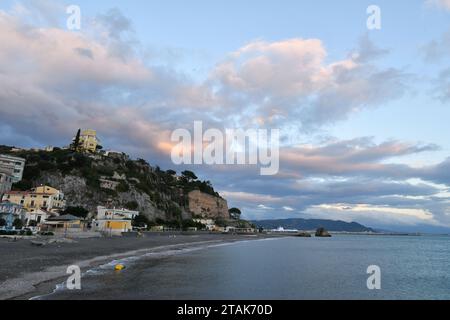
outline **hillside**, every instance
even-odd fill
[[[224,206],[227,211],[226,202],[214,189],[209,181],[199,181],[193,172],[187,171],[178,176],[173,170],[164,171],[157,167],[152,166],[142,159],[132,160],[125,154],[115,154],[108,156],[97,154],[85,154],[57,148],[52,152],[23,150],[15,151],[10,147],[0,145],[0,153],[9,154],[27,159],[23,180],[13,186],[13,190],[27,190],[33,187],[43,184],[49,185],[62,191],[65,195],[68,206],[80,206],[94,213],[98,205],[108,206],[123,207],[140,212],[151,220],[161,219],[167,221],[180,219],[190,219],[194,216],[198,216],[198,212],[192,212],[189,208],[189,202],[193,197],[190,193],[196,190],[194,201],[202,203],[202,198],[209,199],[217,199],[216,203],[220,203],[220,208],[210,207],[206,208],[209,217],[216,217],[223,218]]]
[[[311,230],[315,230],[322,227],[329,231],[340,232],[376,232],[372,229],[364,226],[358,223],[354,222],[349,223],[342,221],[325,220],[315,219],[305,219],[297,218],[295,219],[265,220],[257,221],[251,221],[256,225],[265,229],[275,229],[279,227],[282,227],[286,229]]]

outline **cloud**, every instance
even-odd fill
[[[370,225],[381,226],[385,223],[412,225],[417,224],[450,225],[448,212],[450,205],[448,198],[448,188],[450,184],[449,167],[450,159],[434,165],[413,167],[403,164],[392,164],[389,160],[439,150],[438,146],[431,144],[418,144],[393,141],[374,143],[372,138],[360,138],[343,141],[331,141],[323,145],[315,146],[304,146],[284,148],[281,153],[280,174],[275,177],[265,177],[255,176],[250,170],[231,168],[225,172],[214,170],[206,170],[208,177],[218,182],[218,186],[233,205],[244,208],[244,216],[258,220],[264,217],[284,218],[293,216],[308,217],[337,218],[348,221],[366,222]],[[341,211],[331,210],[327,207],[343,203]],[[262,211],[261,205],[274,209]],[[240,182],[228,185],[230,180]],[[366,210],[354,210],[362,207]]]
[[[325,204],[311,207],[304,213],[308,216],[320,217],[330,219],[337,219],[350,222],[356,219],[362,223],[365,223],[374,226],[380,225],[381,220],[383,224],[392,226],[405,225],[413,226],[419,224],[440,225],[434,218],[432,213],[424,209],[404,208],[394,208],[383,206],[374,206],[365,204],[351,205],[335,203],[337,204]]]
[[[393,68],[381,69],[372,62],[387,51],[376,48],[366,35],[361,40],[358,49],[351,52],[348,58],[327,63],[327,52],[323,43],[317,39],[290,39],[276,42],[254,41],[230,54],[228,59],[217,65],[210,78],[216,89],[221,101],[226,101],[227,105],[223,110],[227,113],[231,111],[246,110],[261,123],[273,125],[286,124],[295,119],[297,127],[301,125],[306,130],[345,119],[351,114],[370,107],[375,107],[401,96],[405,93],[409,76],[401,70]]]
[[[421,47],[420,50],[424,58],[427,63],[431,63],[440,62],[443,58],[447,58],[450,54],[450,30],[446,32],[438,39],[433,40]]]
[[[8,45],[0,48],[0,101],[4,107],[0,112],[4,123],[13,123],[17,134],[29,133],[37,118],[46,129],[32,135],[36,141],[46,141],[51,136],[69,136],[77,126],[95,125],[100,132],[111,133],[111,139],[121,140],[121,145],[128,145],[136,139],[136,131],[123,126],[124,119],[137,122],[141,130],[139,140],[145,148],[168,145],[170,130],[191,125],[194,120],[203,120],[207,126],[221,127],[231,126],[238,121],[241,128],[254,123],[285,126],[301,124],[305,127],[319,127],[323,124],[345,119],[351,113],[392,99],[402,94],[404,74],[396,69],[379,69],[369,62],[385,52],[376,48],[366,37],[361,40],[359,51],[351,53],[351,58],[326,63],[327,51],[319,39],[292,39],[274,42],[254,41],[230,54],[227,60],[219,63],[204,82],[195,82],[186,74],[179,73],[165,66],[154,65],[140,55],[140,44],[135,38],[132,23],[115,8],[88,20],[82,31],[76,33],[52,27],[43,28],[24,23],[21,17],[0,11],[0,40]],[[58,127],[58,123],[66,123],[68,118],[75,128]],[[153,134],[155,127],[168,135]],[[166,147],[158,152],[167,152]]]
[[[287,148],[282,150],[280,164],[281,168],[295,176],[298,174],[303,175],[351,176],[356,175],[395,177],[403,178],[413,174],[413,169],[405,165],[390,164],[382,162],[392,158],[439,150],[439,147],[433,144],[414,144],[397,141],[389,141],[378,144],[374,144],[372,137],[366,137],[349,140],[331,142],[321,146],[301,146]]]
[[[56,27],[62,24],[62,21],[67,17],[66,12],[66,6],[62,3],[58,1],[54,0],[22,0],[19,2],[15,2],[10,13],[14,16],[19,18],[23,21],[31,25],[36,25],[50,27]]]
[[[450,0],[426,0],[426,4],[430,6],[433,6],[448,10],[450,10]]]
[[[126,18],[121,18],[118,11],[106,14],[98,21],[97,26],[107,25],[111,32],[101,33],[96,37],[80,32],[75,33],[56,28],[39,28],[23,22],[22,18],[0,11],[0,41],[9,45],[0,47],[0,123],[11,127],[17,137],[25,135],[31,138],[35,144],[50,144],[59,145],[70,142],[73,131],[80,127],[94,127],[118,147],[125,146],[124,151],[130,151],[132,142],[140,147],[131,151],[149,155],[149,150],[158,150],[158,144],[166,138],[168,142],[173,127],[177,125],[178,114],[185,112],[183,106],[207,101],[207,94],[202,94],[202,90],[172,71],[158,66],[150,66],[133,50],[133,46],[123,34],[132,30]],[[163,117],[171,117],[169,124]],[[172,108],[173,114],[166,111]]]

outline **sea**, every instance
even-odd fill
[[[236,242],[228,244],[211,245],[160,252],[111,262],[83,273],[81,280],[81,290],[68,290],[64,284],[58,285],[53,292],[36,298],[45,300],[74,299],[121,299],[175,300],[179,299],[206,300],[219,299],[224,300],[247,299],[266,300],[297,299],[344,300],[381,300],[392,299],[399,300],[422,299],[430,300],[450,299],[450,236],[393,236],[337,235],[330,238],[302,238],[290,237]],[[125,269],[119,272],[113,269],[117,263],[125,264]],[[377,286],[373,287],[375,275]]]

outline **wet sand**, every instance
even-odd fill
[[[124,237],[81,239],[75,239],[76,243],[54,243],[41,247],[32,246],[31,240],[20,240],[13,242],[6,239],[0,239],[0,255],[1,259],[0,270],[0,300],[19,298],[26,299],[42,293],[42,291],[50,292],[61,279],[66,278],[67,267],[71,265],[77,265],[84,270],[118,259],[134,256],[138,256],[156,250],[174,249],[207,244],[223,243],[246,240],[256,240],[271,237],[266,235],[235,235],[200,233],[185,234],[175,233],[171,234],[165,233],[160,234],[146,233],[144,238]]]

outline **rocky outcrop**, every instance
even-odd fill
[[[230,218],[229,215],[227,202],[225,199],[207,194],[201,192],[197,190],[193,190],[188,195],[189,207],[189,211],[195,216],[201,216],[202,218],[219,219],[223,219],[227,220]]]
[[[329,232],[323,228],[319,228],[319,230],[318,228],[315,234],[316,237],[331,237],[331,233],[330,235]]]
[[[158,218],[163,219],[167,219],[165,212],[158,210],[152,202],[149,195],[136,189],[132,185],[127,192],[122,192],[115,195],[110,195],[98,190],[89,189],[86,183],[86,179],[75,175],[63,175],[58,172],[47,172],[42,175],[37,184],[41,184],[50,185],[62,191],[67,199],[67,206],[81,206],[89,210],[91,214],[95,214],[98,205],[106,206],[125,207],[129,202],[134,201],[137,205],[137,210],[145,215],[151,220]]]

